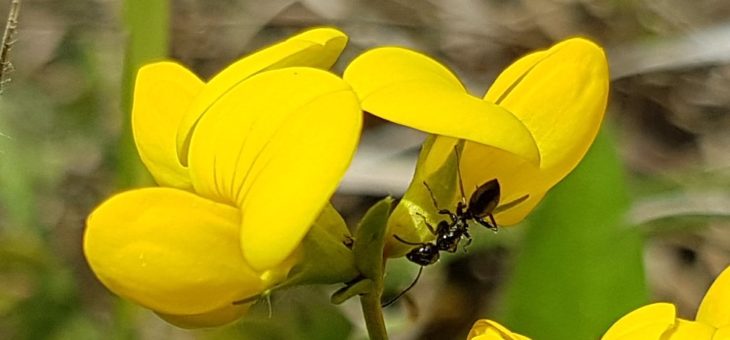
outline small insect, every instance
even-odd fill
[[[406,289],[381,306],[385,307],[389,306],[410,290],[418,282],[424,266],[432,265],[439,260],[441,251],[452,253],[456,252],[460,241],[465,238],[468,246],[472,240],[471,236],[468,231],[468,224],[471,219],[496,232],[498,227],[492,213],[499,203],[500,189],[498,181],[494,179],[480,185],[470,198],[468,206],[461,187],[462,200],[458,202],[455,212],[445,209],[440,209],[431,189],[425,181],[424,184],[429,192],[439,214],[447,215],[451,221],[442,220],[438,223],[435,229],[424,217],[424,221],[430,232],[436,236],[436,241],[420,243],[406,241],[398,236],[394,235],[397,240],[405,244],[417,246],[405,255],[408,260],[419,265],[419,271],[415,279]],[[490,223],[483,219],[489,217]]]
[[[496,232],[498,227],[492,213],[499,203],[500,193],[499,181],[493,179],[479,186],[473,194],[468,205],[462,191],[462,200],[458,202],[455,211],[439,208],[432,190],[425,181],[424,185],[430,194],[439,214],[448,216],[450,221],[444,220],[440,221],[435,228],[423,218],[429,230],[436,238],[434,242],[417,243],[404,240],[397,235],[393,235],[397,240],[405,244],[417,246],[405,255],[408,260],[422,266],[434,264],[439,260],[441,251],[452,253],[456,252],[462,239],[467,239],[467,245],[471,244],[472,238],[468,231],[469,223],[472,220]],[[484,220],[489,217],[489,221]]]
[[[526,200],[530,196],[526,195],[506,204],[499,206],[501,191],[499,181],[495,179],[490,180],[477,187],[470,197],[467,205],[460,172],[457,167],[457,174],[461,198],[456,207],[455,211],[439,208],[435,195],[427,183],[423,182],[430,195],[431,199],[439,214],[448,216],[448,220],[441,220],[435,228],[420,214],[429,230],[437,238],[432,242],[408,242],[397,235],[393,235],[398,241],[408,245],[417,246],[405,255],[408,260],[420,266],[419,271],[414,281],[403,291],[382,306],[386,307],[397,300],[414,286],[420,277],[424,266],[432,265],[439,260],[441,251],[452,253],[456,252],[462,239],[468,240],[464,249],[473,241],[469,231],[469,222],[473,221],[495,232],[499,229],[493,214],[512,207]],[[455,149],[457,164],[460,164],[458,150]]]

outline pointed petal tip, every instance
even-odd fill
[[[302,32],[290,38],[290,40],[303,40],[324,45],[331,41],[335,39],[344,39],[345,43],[348,39],[348,36],[342,31],[334,27],[317,27]]]

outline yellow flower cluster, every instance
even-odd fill
[[[354,154],[362,126],[362,111],[433,134],[424,145],[411,186],[389,219],[385,251],[388,256],[401,256],[411,247],[392,238],[395,233],[406,239],[425,241],[434,237],[424,226],[423,217],[438,214],[423,183],[432,182],[444,207],[458,200],[455,171],[443,174],[458,147],[462,154],[458,166],[468,196],[480,184],[498,178],[502,197],[496,216],[500,224],[514,224],[522,220],[551,188],[578,164],[595,137],[604,115],[608,92],[608,69],[603,49],[586,39],[574,38],[521,58],[502,73],[482,99],[469,94],[455,75],[440,63],[420,53],[397,47],[376,48],[354,58],[341,77],[328,71],[343,51],[348,38],[337,29],[317,27],[240,59],[206,82],[179,64],[163,60],[140,68],[136,81],[132,118],[134,137],[141,159],[159,186],[132,190],[116,194],[98,206],[88,218],[83,250],[94,273],[111,291],[155,311],[168,321],[186,327],[216,326],[243,316],[253,298],[286,284],[300,268],[312,268],[310,262],[333,260],[340,256],[314,256],[304,243],[324,215],[330,225],[345,225],[328,203]],[[479,322],[472,338],[489,339],[495,334],[510,339],[523,339],[495,323]],[[334,235],[332,244],[342,246],[343,240]]]
[[[730,266],[718,276],[707,292],[700,305],[694,321],[686,320],[677,317],[675,306],[669,303],[655,303],[634,310],[614,323],[601,339],[606,340],[723,340],[730,339]],[[523,340],[528,338],[510,331],[503,326],[491,320],[482,319],[476,322],[468,336],[467,340]]]

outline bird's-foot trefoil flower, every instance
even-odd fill
[[[714,281],[701,302],[694,321],[686,320],[677,317],[676,307],[669,303],[655,303],[637,309],[624,316],[611,326],[601,340],[711,340],[730,339],[730,267],[727,267]]]
[[[94,273],[111,291],[153,310],[170,322],[186,327],[215,326],[235,320],[244,313],[252,299],[292,280],[299,282],[340,281],[356,275],[351,255],[342,242],[347,233],[344,223],[328,202],[352,157],[359,138],[362,116],[357,96],[346,82],[326,70],[335,62],[348,38],[335,29],[321,28],[305,32],[239,60],[207,82],[202,81],[187,69],[173,62],[160,62],[141,67],[136,80],[132,118],[135,141],[142,160],[160,186],[126,191],[111,197],[96,208],[88,218],[84,239],[84,253]]]
[[[434,225],[440,218],[424,182],[432,188],[439,208],[453,209],[461,196],[457,184],[455,150],[460,150],[459,168],[467,201],[477,187],[496,178],[501,188],[501,198],[494,214],[499,225],[517,224],[535,207],[548,190],[568,174],[580,161],[596,136],[606,109],[608,90],[608,68],[604,52],[599,46],[583,38],[573,38],[561,42],[546,50],[531,53],[512,64],[497,78],[483,98],[470,95],[452,72],[434,60],[420,53],[397,47],[376,48],[357,57],[346,69],[343,78],[351,84],[359,96],[363,110],[391,121],[434,134],[424,142],[413,180],[389,223],[389,233],[412,242],[434,239],[424,222],[427,217]],[[390,238],[385,250],[389,256],[400,256],[413,247]]]
[[[475,322],[467,337],[467,340],[529,340],[529,338],[516,333],[511,332],[509,329],[494,321],[486,319],[482,319]]]

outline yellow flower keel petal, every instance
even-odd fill
[[[157,313],[159,317],[168,322],[179,327],[188,329],[214,327],[222,326],[237,320],[247,312],[251,304],[226,305],[225,307],[205,313],[190,315],[180,315]]]
[[[99,206],[88,218],[84,239],[84,251],[88,262],[99,279],[112,291],[160,313],[185,315],[205,313],[229,305],[234,301],[258,294],[264,288],[257,274],[251,270],[244,260],[239,247],[239,232],[240,216],[238,209],[211,201],[181,190],[166,188],[149,188],[125,192],[114,196]]]

